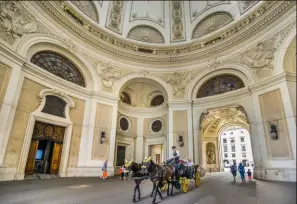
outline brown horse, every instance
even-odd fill
[[[133,160],[129,161],[125,160],[125,169],[126,167],[129,172],[132,172],[132,176],[130,176],[138,179],[134,179],[135,185],[134,189],[133,202],[136,202],[136,191],[138,191],[138,200],[140,200],[141,195],[140,191],[140,187],[139,187],[142,180],[145,180],[142,177],[141,170],[142,164],[131,161]]]
[[[155,164],[151,158],[150,156],[149,158],[145,158],[143,162],[142,170],[142,174],[149,174],[149,177],[153,184],[153,189],[151,193],[151,197],[153,197],[153,194],[155,189],[157,185],[156,186],[157,182],[157,178],[156,180],[155,176],[157,172],[157,169]],[[162,195],[159,190],[159,195],[160,199],[163,199]],[[168,196],[169,195],[169,191],[167,191]]]
[[[157,183],[156,182],[156,186],[155,191],[153,196],[154,196],[152,203],[155,204],[157,193],[161,194],[160,190],[158,189],[165,185],[165,182],[169,183],[168,184],[167,195],[173,196],[173,182],[175,178],[175,166],[171,164],[164,165],[162,166],[157,164],[152,161],[149,163],[154,166],[155,166],[156,170],[155,178]],[[169,188],[171,184],[171,191],[169,195]]]

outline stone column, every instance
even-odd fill
[[[135,156],[133,160],[136,162],[140,162],[143,161],[144,157],[144,146],[143,129],[143,124],[144,118],[142,117],[138,117],[137,120],[137,136],[135,144]]]

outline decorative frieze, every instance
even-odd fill
[[[139,41],[151,43],[164,43],[164,38],[160,31],[150,26],[144,25],[140,25],[135,27],[130,30],[127,37],[131,39],[133,39]]]
[[[194,43],[190,45],[171,48],[172,47],[164,48],[159,48],[153,47],[154,52],[146,55],[148,57],[138,56],[138,51],[141,46],[135,45],[132,43],[127,43],[113,37],[101,30],[87,24],[84,26],[93,36],[87,35],[77,30],[78,28],[71,24],[59,15],[58,7],[53,5],[60,5],[57,3],[50,3],[43,1],[39,3],[44,6],[61,21],[75,33],[93,45],[111,53],[130,59],[151,62],[174,62],[188,60],[192,60],[204,57],[218,51],[217,47],[213,45],[219,43],[222,45],[223,40],[225,44],[221,47],[225,48],[234,44],[254,33],[265,25],[281,13],[292,4],[293,1],[287,1],[276,4],[269,1],[266,2],[260,7],[241,21],[237,23],[229,30],[217,36],[211,36],[203,42]],[[169,55],[176,52],[180,53],[178,57],[172,58],[157,58],[153,55]],[[269,12],[269,16],[263,20],[263,23],[255,23],[260,16],[264,15],[272,7],[273,12]],[[189,54],[210,45],[212,45],[213,49],[209,49],[198,54]],[[253,23],[256,28],[252,29],[244,30],[244,34],[241,30]],[[225,39],[229,38],[233,36],[231,41],[225,41]],[[115,49],[116,47],[122,50]],[[105,44],[101,41],[107,42]],[[183,55],[187,53],[190,55]],[[239,31],[241,34],[237,34]],[[148,45],[146,48],[150,48]]]
[[[71,1],[72,5],[73,4],[80,10],[89,17],[95,21],[99,23],[99,19],[97,10],[94,3],[91,1]]]
[[[124,14],[123,9],[124,11],[124,6],[125,2],[123,1],[110,1],[109,8],[108,16],[107,19],[108,19],[106,23],[106,27],[117,33],[121,34],[122,30],[123,16]]]
[[[183,1],[172,1],[170,2],[171,8],[171,42],[178,42],[184,40],[185,40],[185,31],[184,14]]]

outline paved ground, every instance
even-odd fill
[[[121,181],[117,178],[102,180],[98,178],[57,178],[59,179],[41,180],[29,180],[5,182],[0,182],[0,203],[3,204],[85,204],[127,204],[132,203],[133,181]],[[201,181],[201,186],[195,189],[194,184],[190,185],[191,190],[184,194],[175,189],[173,197],[166,198],[158,203],[167,204],[182,204],[266,204],[296,204],[296,183],[290,183],[254,181],[251,183],[241,183],[238,178],[237,182],[232,182],[231,174],[225,173],[213,173],[210,175],[206,175]],[[137,204],[149,204],[153,200],[149,196],[152,185],[150,181],[145,181],[141,186],[142,198]],[[166,192],[163,196],[166,197]]]

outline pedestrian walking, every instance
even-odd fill
[[[120,169],[121,180],[124,180],[124,174],[125,170],[124,169],[124,165],[122,165]]]
[[[106,179],[107,177],[107,164],[108,160],[105,160],[105,161],[102,168],[102,173],[101,178]]]
[[[238,170],[240,174],[242,182],[245,182],[245,174],[244,176],[245,172],[245,169],[243,164],[241,162],[238,167]]]
[[[252,176],[252,171],[251,173],[250,169],[248,169],[247,174],[248,174],[248,178],[249,182],[251,182]]]
[[[230,166],[230,170],[233,176],[235,182],[236,180],[237,170],[236,163],[232,163],[234,164]]]

